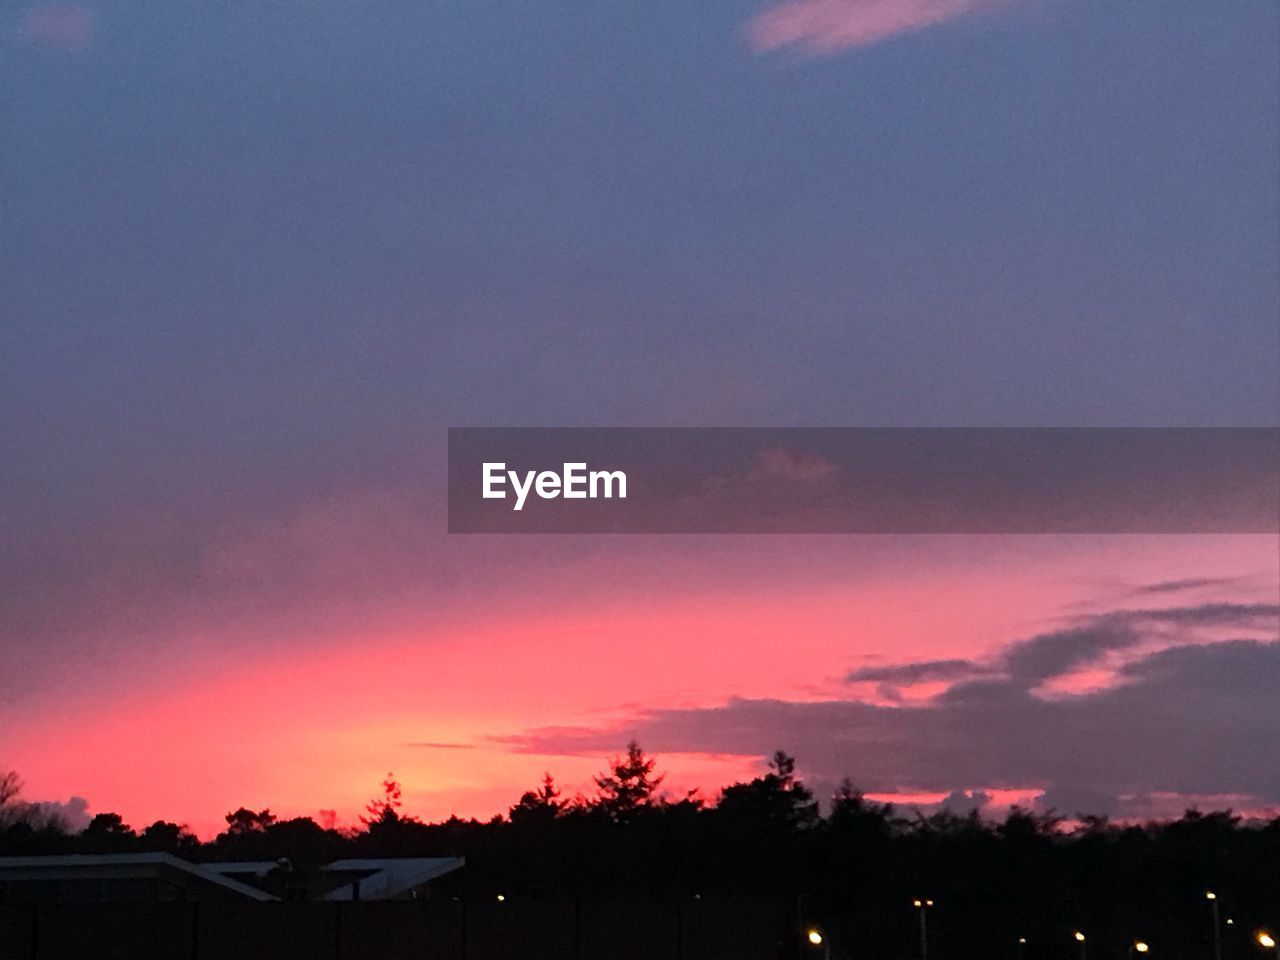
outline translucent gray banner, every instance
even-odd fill
[[[452,428],[449,432],[449,531],[462,533],[1280,533],[1280,428]]]

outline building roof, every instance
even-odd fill
[[[49,879],[61,877],[69,878],[91,876],[98,878],[125,877],[147,872],[156,873],[162,870],[171,870],[220,887],[255,900],[270,901],[278,898],[261,890],[223,875],[202,865],[191,863],[166,852],[130,854],[79,854],[29,857],[0,857],[0,879]]]
[[[465,863],[464,857],[446,858],[397,858],[341,859],[321,868],[322,871],[368,873],[354,882],[342,884],[323,895],[321,899],[331,901],[356,900],[355,884],[358,883],[359,899],[390,899],[462,867]]]
[[[245,861],[196,864],[167,853],[81,854],[28,857],[0,857],[0,880],[122,880],[171,872],[259,901],[275,901],[281,898],[235,877],[265,878],[282,865],[277,861]],[[312,891],[311,896],[325,901],[378,900],[397,897],[462,867],[466,861],[459,857],[431,858],[360,858],[339,860],[318,868],[316,872],[332,877],[324,892]]]
[[[267,861],[227,861],[207,862],[199,865],[202,869],[225,875],[251,875],[261,877],[268,875],[272,871],[280,868],[280,861],[275,860]]]

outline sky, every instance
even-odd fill
[[[753,776],[780,746],[823,791],[847,774],[876,794],[924,804],[1022,802],[1135,816],[1177,813],[1185,803],[1280,809],[1273,689],[1280,683],[1280,547],[1275,536],[1049,537],[471,537],[444,533],[447,426],[1251,426],[1280,424],[1280,11],[1266,0],[1118,4],[1101,0],[720,0],[589,5],[308,1],[252,5],[100,0],[6,5],[0,15],[0,765],[23,775],[27,798],[122,814],[138,827],[162,816],[209,834],[240,804],[351,822],[389,769],[404,782],[407,811],[429,818],[500,813],[549,769],[574,792],[633,736],[659,756],[673,790]]]

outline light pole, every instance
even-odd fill
[[[934,906],[934,901],[930,899],[925,900],[917,899],[912,902],[919,912],[920,949],[921,960],[928,960],[927,910]]]
[[[1130,954],[1131,958],[1137,955],[1144,955],[1149,953],[1150,949],[1149,945],[1145,941],[1137,940],[1131,945]]]
[[[1214,960],[1222,960],[1221,941],[1221,933],[1220,910],[1218,898],[1213,891],[1207,891],[1205,897],[1211,904],[1213,923]]]
[[[1274,950],[1277,960],[1280,960],[1280,944],[1274,936],[1267,931],[1262,930],[1257,932],[1256,936],[1256,940],[1259,945],[1268,949]]]
[[[1079,952],[1080,960],[1087,960],[1087,938],[1083,932],[1078,930],[1073,933],[1073,938],[1079,943]]]
[[[1017,941],[1018,949],[1018,956],[1019,960],[1024,960],[1025,956],[1025,949],[1027,941],[1026,937],[1019,937]]]

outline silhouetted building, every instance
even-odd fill
[[[221,862],[196,864],[164,852],[114,855],[72,855],[25,857],[0,857],[0,903],[72,903],[279,901],[411,900],[429,898],[433,882],[463,866],[463,858],[399,858],[345,859],[314,868],[297,869],[288,861]]]

